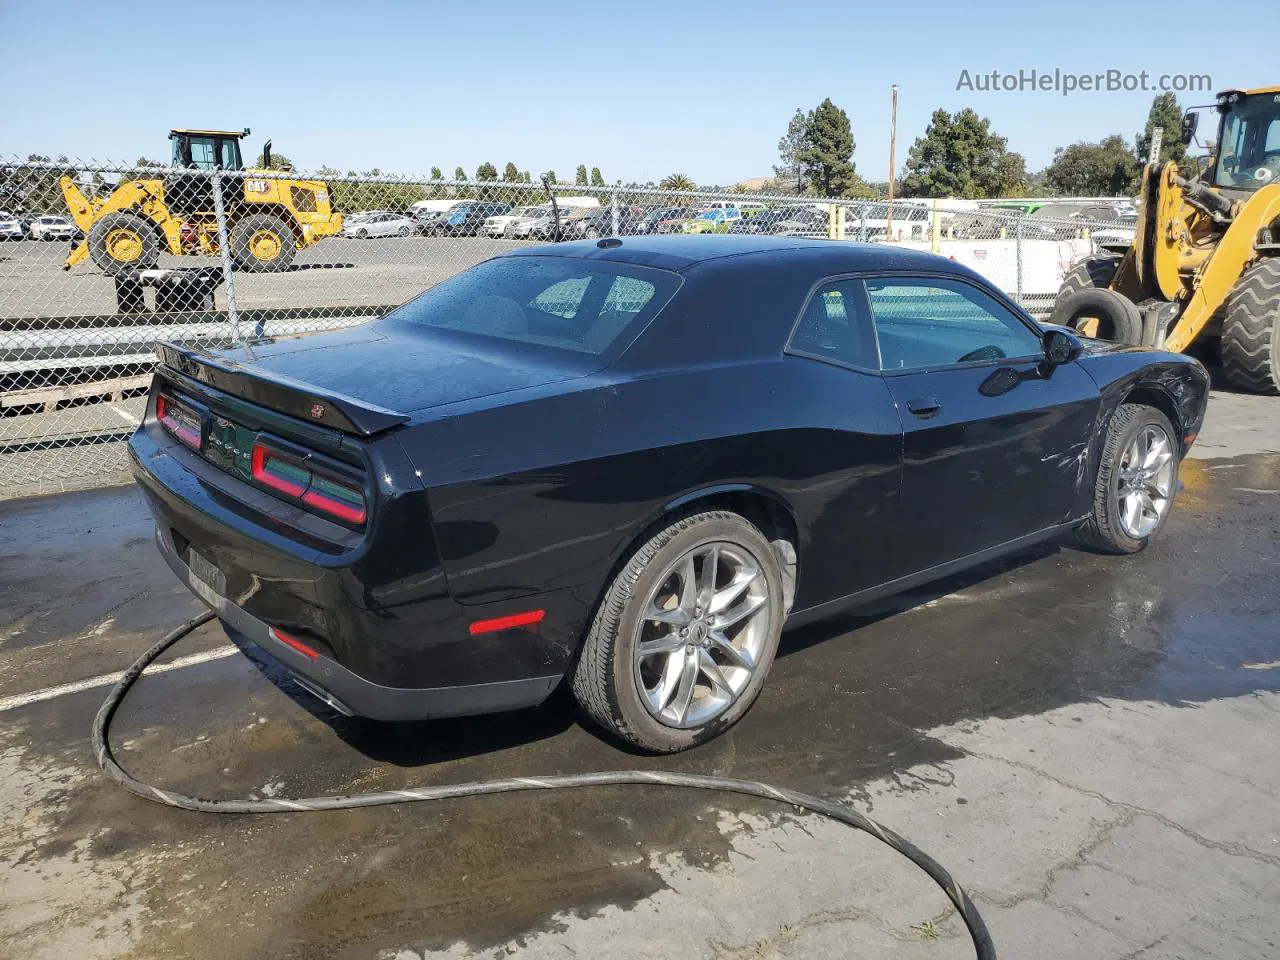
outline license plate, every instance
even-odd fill
[[[188,565],[192,575],[191,585],[197,594],[207,602],[215,605],[226,597],[226,581],[224,573],[208,559],[192,549],[189,553]]]

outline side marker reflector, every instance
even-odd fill
[[[501,631],[540,623],[545,617],[545,610],[540,609],[503,617],[473,622],[469,626],[469,631],[472,636]]]
[[[305,656],[312,661],[319,658],[318,652],[300,640],[273,627],[269,629],[269,634],[275,639]]]

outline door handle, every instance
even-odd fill
[[[930,418],[937,414],[941,407],[941,403],[935,398],[915,398],[907,401],[906,405],[908,410],[914,415],[920,418],[925,419]]]

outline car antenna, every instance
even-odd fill
[[[549,197],[551,204],[554,224],[553,235],[553,242],[560,242],[561,238],[561,225],[557,201],[548,176],[544,174],[541,178],[542,183]]]

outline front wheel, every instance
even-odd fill
[[[785,616],[781,568],[771,547],[759,530],[741,516],[727,511],[709,511],[680,518],[653,536],[634,553],[609,586],[589,630],[573,679],[574,694],[584,711],[601,726],[641,749],[661,753],[675,752],[712,739],[732,726],[747,712],[758,695],[775,656]]]
[[[1130,554],[1142,551],[1167,520],[1177,488],[1180,450],[1176,432],[1167,417],[1154,407],[1138,404],[1122,404],[1113,415],[1107,429],[1095,485],[1093,512],[1079,533],[1085,544],[1104,553]]]

